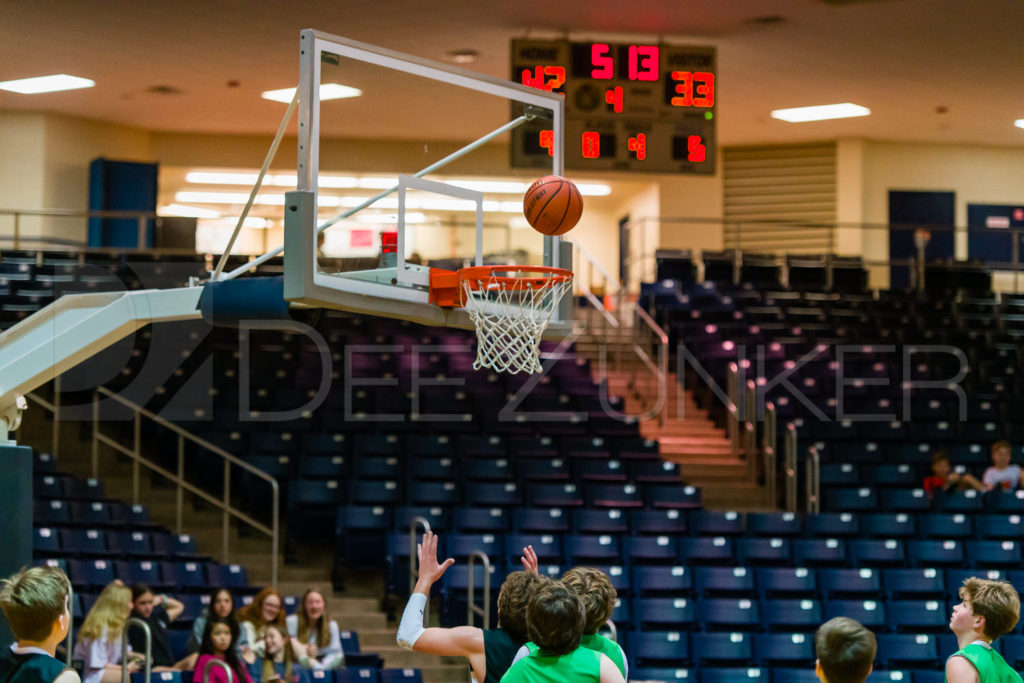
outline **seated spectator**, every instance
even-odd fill
[[[211,660],[217,660],[225,663],[232,669],[235,683],[252,683],[250,674],[237,655],[239,631],[238,622],[230,617],[222,617],[215,614],[208,618],[200,642],[199,652],[192,683],[203,683],[204,673]],[[208,675],[208,683],[228,683],[225,671],[219,666],[211,666]]]
[[[138,584],[132,587],[132,611],[130,616],[144,621],[150,627],[152,665],[154,669],[161,667],[184,671],[191,662],[188,658],[177,663],[170,642],[169,625],[183,613],[185,607],[180,601],[165,595],[156,596],[147,584]],[[128,639],[133,651],[141,654],[145,652],[145,634],[141,628],[128,625]]]
[[[140,669],[140,658],[129,651],[123,654],[121,646],[122,631],[131,611],[131,591],[118,580],[106,586],[87,615],[78,634],[78,639],[73,652],[73,659],[83,661],[83,683],[120,683],[122,675],[122,660],[130,673]]]
[[[191,653],[198,652],[208,618],[212,615],[236,621],[234,599],[229,589],[225,588],[216,588],[210,595],[209,606],[204,608],[194,622],[193,629],[185,651]],[[241,631],[239,637],[235,639],[236,648],[239,652],[247,646],[247,641]]]
[[[235,613],[240,627],[241,637],[247,645],[241,649],[244,655],[250,648],[258,659],[263,657],[264,637],[267,626],[271,624],[277,625],[282,631],[286,631],[285,613],[283,609],[283,598],[274,588],[268,587],[260,591],[251,604],[240,609]]]
[[[297,640],[305,649],[311,669],[334,669],[344,665],[344,655],[341,644],[340,633],[337,622],[328,618],[325,598],[321,592],[315,589],[309,589],[304,594],[296,614],[288,616],[286,620],[289,635]]]
[[[1011,457],[1011,446],[1008,441],[1002,440],[993,444],[991,451],[993,466],[986,469],[983,475],[983,483],[986,490],[1013,490],[1022,484],[1022,467],[1010,463]]]
[[[57,646],[66,638],[71,622],[69,606],[71,586],[67,577],[59,568],[35,567],[26,569],[0,582],[0,608],[17,642],[0,652],[0,681],[7,683],[81,683],[77,672],[55,657]]]
[[[961,474],[951,470],[949,455],[945,450],[938,450],[933,455],[931,465],[931,475],[924,479],[923,488],[930,496],[937,490],[944,491],[973,489],[979,491],[986,491],[985,486],[973,476],[968,473]]]
[[[309,683],[309,679],[302,666],[308,666],[309,660],[302,644],[293,638],[289,637],[285,628],[274,623],[269,623],[265,629],[262,657],[254,657],[250,652],[249,672],[254,683],[271,683],[276,681],[283,683]]]
[[[575,590],[558,581],[542,578],[527,607],[527,624],[530,642],[527,646],[531,653],[514,663],[500,679],[501,683],[530,683],[538,681],[557,681],[564,683],[623,683],[625,679],[619,669],[609,657],[599,651],[579,646],[586,618],[586,611]]]

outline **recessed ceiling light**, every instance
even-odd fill
[[[855,117],[870,115],[871,111],[864,107],[850,103],[835,104],[776,110],[771,112],[771,117],[789,122],[803,122]]]
[[[459,49],[446,52],[445,56],[447,60],[459,64],[466,64],[475,62],[479,59],[480,55],[478,51],[471,49]]]
[[[1014,124],[1016,127],[1024,129],[1024,119],[1019,119],[1015,120]]]
[[[320,101],[357,97],[363,92],[359,89],[335,83],[325,83],[320,85]],[[296,87],[276,90],[266,91],[261,94],[262,98],[287,104],[291,102],[296,92]]]
[[[0,82],[0,89],[23,94],[35,94],[94,87],[95,81],[65,74],[53,75]]]

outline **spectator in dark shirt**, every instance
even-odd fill
[[[151,648],[152,660],[151,665],[155,671],[159,667],[180,670],[184,670],[185,664],[176,661],[170,642],[169,625],[183,613],[184,605],[179,601],[166,595],[156,595],[147,584],[137,584],[132,589],[132,608],[131,617],[140,619],[149,625],[151,636]],[[129,641],[134,652],[141,654],[145,654],[145,635],[142,629],[127,624]]]
[[[979,491],[984,491],[985,487],[978,479],[968,473],[960,473],[952,471],[948,453],[942,449],[933,454],[931,466],[931,475],[924,479],[923,488],[932,496],[935,490],[943,491],[973,489]]]

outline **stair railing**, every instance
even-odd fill
[[[146,622],[139,618],[135,617],[131,617],[126,622],[122,631],[121,638],[121,683],[128,683],[128,634],[131,627],[137,626],[142,628],[145,638],[144,683],[150,683],[152,659],[152,635],[150,627]]]
[[[784,451],[785,483],[785,507],[786,511],[795,513],[797,508],[797,435],[795,423],[789,422],[786,426]]]
[[[640,371],[635,370],[628,384],[641,399],[655,395],[653,406],[636,419],[643,421],[657,416],[658,426],[664,426],[669,387],[668,382],[669,354],[668,335],[640,305],[636,305],[634,309],[633,337],[632,346],[634,352],[641,360],[648,371],[647,376],[656,378],[656,392],[651,392],[648,384],[645,392],[639,389]],[[656,360],[651,359],[656,355]]]
[[[757,425],[756,404],[757,396],[756,385],[753,379],[749,379],[746,383],[742,398],[744,407],[743,423],[744,437],[744,451],[748,466],[748,475],[752,478],[756,477],[757,463]]]
[[[211,658],[204,667],[202,674],[202,683],[209,683],[209,675],[211,668],[216,666],[225,670],[225,679],[226,683],[234,683],[234,673],[231,668],[223,661],[217,659]]]
[[[482,630],[489,630],[490,622],[489,616],[490,612],[490,597],[491,563],[487,554],[479,550],[471,552],[468,559],[467,590],[467,603],[468,607],[467,614],[467,624],[472,625],[474,621],[474,615],[479,615],[483,618]],[[484,579],[483,592],[483,607],[475,605],[474,578],[475,561],[479,558],[483,568]]]
[[[270,475],[209,442],[103,387],[98,387],[94,393],[92,416],[92,472],[94,477],[98,476],[100,443],[132,459],[132,502],[139,505],[140,491],[140,466],[144,466],[176,485],[176,517],[178,534],[182,529],[184,495],[186,491],[221,509],[222,513],[222,562],[230,564],[230,520],[234,517],[271,538],[271,586],[277,586],[279,563],[279,482]],[[269,528],[231,504],[231,468],[232,464],[270,484],[272,496],[272,520]],[[223,464],[223,485],[221,498],[216,498],[184,478],[184,456],[186,439],[221,459]],[[171,472],[142,455],[141,432],[141,417],[177,434],[177,472]],[[100,398],[101,394],[128,408],[133,412],[133,448],[128,448],[119,441],[100,432]]]
[[[816,514],[820,513],[820,455],[817,449],[812,446],[808,452],[808,457],[806,463],[806,508],[808,514]]]
[[[762,436],[762,453],[765,483],[768,499],[773,508],[777,505],[777,412],[773,402],[767,402],[765,408],[765,415],[764,428]]]
[[[733,457],[738,459],[741,447],[740,421],[739,414],[741,385],[739,380],[737,363],[733,362],[729,364],[727,375],[728,404],[727,409],[727,435],[730,442]]]
[[[412,518],[410,525],[409,536],[410,559],[409,562],[409,591],[410,595],[413,593],[418,579],[418,571],[417,562],[418,558],[417,549],[417,526],[422,526],[425,534],[431,532],[431,526],[429,521],[424,517],[417,515]],[[425,624],[429,614],[429,597],[423,609],[423,618]]]

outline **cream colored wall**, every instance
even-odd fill
[[[43,179],[45,171],[44,157],[40,152],[45,146],[45,122],[41,115],[32,113],[0,111],[0,209],[43,209]],[[33,237],[41,235],[42,223],[38,217],[20,218],[19,231],[22,236]],[[0,216],[0,236],[13,236],[14,220],[12,216]]]
[[[836,147],[836,220],[839,224],[836,239],[837,251],[839,255],[853,256],[861,254],[863,243],[863,237],[860,225],[863,221],[864,209],[864,150],[865,144],[863,140],[838,140]]]
[[[719,250],[723,248],[724,233],[721,221],[723,214],[723,178],[720,170],[715,176],[660,176],[658,181],[660,186],[660,202],[659,206],[661,222],[659,229],[661,249]]]

